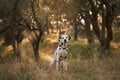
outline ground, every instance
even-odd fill
[[[96,56],[100,53],[100,48],[99,44],[95,44],[89,45],[86,43],[86,39],[82,38],[81,37],[78,41],[74,41],[72,40],[68,43],[69,47],[69,54],[68,65],[68,69],[69,70],[65,71],[61,69],[58,71],[56,71],[54,67],[50,67],[49,63],[53,55],[58,43],[57,40],[56,35],[54,34],[50,35],[45,36],[45,41],[41,43],[40,44],[40,50],[39,48],[40,55],[40,59],[39,64],[36,64],[36,62],[34,60],[31,44],[29,43],[27,39],[26,39],[23,41],[24,45],[24,50],[23,59],[21,63],[16,62],[16,59],[12,51],[12,50],[11,46],[6,47],[2,46],[0,46],[0,50],[1,52],[0,54],[2,58],[2,62],[0,64],[0,80],[120,80],[120,43],[112,41],[111,46],[111,48],[109,52],[111,53],[111,55],[107,57],[101,59]],[[2,45],[2,39],[0,42]]]

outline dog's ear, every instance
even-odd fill
[[[69,41],[71,39],[70,35],[69,37]]]
[[[60,42],[61,37],[60,35],[58,39]]]

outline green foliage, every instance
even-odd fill
[[[77,57],[77,55],[79,55],[83,47],[83,45],[75,44],[73,46],[72,44],[69,48],[69,50],[70,58],[74,58],[73,59]]]
[[[46,46],[47,44],[47,47],[50,42],[43,39],[42,39],[39,44],[42,48],[46,47]]]
[[[15,60],[16,60],[16,56],[18,55],[14,54],[14,52],[11,52],[9,53],[4,56],[3,55],[2,62],[9,62],[7,61],[11,62]]]
[[[95,55],[98,54],[101,50],[100,46],[97,44],[89,44],[91,45],[84,46],[81,52],[81,56],[82,54],[83,58],[88,58],[86,59],[91,58]]]
[[[25,9],[29,8],[30,6],[30,0],[20,0],[19,4],[19,8],[24,10]]]
[[[80,0],[68,0],[70,1],[66,4],[66,8],[64,8],[66,14],[67,14],[66,18],[67,16],[67,19],[72,19],[70,18],[75,19],[76,18],[79,12],[81,7],[80,6]]]
[[[113,40],[117,42],[120,42],[120,30],[119,29],[115,29],[113,36]]]
[[[120,0],[114,0],[113,3],[114,3],[114,7],[115,11],[113,13],[116,15],[114,16],[119,16],[120,14]]]
[[[8,16],[8,15],[10,12],[12,8],[13,2],[15,0],[1,0],[0,3],[0,17],[7,16]]]
[[[82,56],[82,58],[87,59],[92,58],[94,54],[95,55],[99,53],[101,49],[99,45],[97,44],[92,44],[88,45],[82,44],[74,44],[70,46],[69,51],[71,58],[77,58],[77,56]]]

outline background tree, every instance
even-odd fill
[[[90,24],[92,24],[92,26],[94,33],[97,37],[102,48],[102,52],[101,55],[105,55],[105,54],[110,47],[110,43],[112,39],[112,26],[111,28],[112,23],[117,16],[119,16],[120,12],[119,8],[120,2],[119,0],[113,0],[115,1],[107,0],[81,0],[57,0],[59,1],[53,0],[10,0],[12,1],[5,0],[1,0],[0,7],[0,19],[2,19],[2,21],[0,24],[3,26],[1,27],[0,25],[0,33],[2,33],[4,35],[5,43],[12,45],[14,53],[17,55],[17,59],[21,59],[22,50],[21,52],[22,45],[22,41],[25,36],[23,34],[24,31],[27,31],[28,35],[27,36],[29,39],[32,45],[34,53],[34,55],[37,61],[39,58],[39,44],[42,39],[44,36],[45,29],[46,29],[48,33],[50,26],[48,26],[48,24],[51,25],[52,29],[54,28],[58,29],[59,33],[60,36],[63,30],[67,29],[71,26],[73,27],[74,33],[74,40],[76,40],[78,39],[78,35],[80,31],[81,26],[85,27],[84,28],[84,31],[86,34],[88,41],[88,43],[93,43],[94,41],[94,36],[91,29]],[[102,18],[102,22],[100,24],[98,18]],[[81,22],[81,20],[84,20],[84,26]]]
[[[111,24],[113,20],[114,14],[113,13],[114,11],[113,6],[114,4],[109,1],[107,1],[99,0],[101,1],[97,0],[99,1],[90,0],[89,1],[91,8],[91,13],[92,11],[91,17],[92,21],[93,29],[96,35],[99,40],[100,43],[102,47],[102,52],[105,56],[105,53],[108,53],[106,51],[109,49],[111,40],[112,40],[112,30],[111,26],[113,26]],[[104,10],[103,12],[102,21],[102,25],[103,23],[102,28],[102,30],[100,29],[98,21],[98,14],[100,14],[99,11],[101,11]],[[107,36],[106,34],[107,32]]]
[[[23,37],[22,33],[20,32],[25,29],[21,27],[22,28],[19,28],[16,22],[16,21],[20,19],[20,17],[18,16],[20,16],[18,12],[19,12],[18,8],[19,0],[15,0],[17,1],[11,1],[9,5],[9,3],[9,1],[2,1],[2,5],[3,3],[7,3],[8,5],[3,5],[3,7],[1,7],[1,10],[4,10],[4,6],[6,9],[6,11],[3,11],[2,17],[0,18],[2,18],[5,25],[3,26],[5,27],[1,26],[3,27],[0,31],[0,33],[3,33],[8,35],[4,35],[5,39],[6,42],[4,43],[8,42],[8,40],[10,45],[11,43],[14,52],[15,54],[16,56],[17,54],[17,60],[20,60],[21,58],[21,52],[20,48]],[[17,46],[16,44],[17,42]]]
[[[38,0],[28,0],[28,4],[29,3],[27,8],[25,7],[24,9],[24,5],[21,10],[21,11],[24,18],[25,19],[23,19],[25,23],[28,28],[26,29],[30,30],[31,35],[29,36],[31,37],[28,37],[31,43],[33,48],[34,54],[36,61],[39,61],[39,44],[41,41],[44,34],[45,29],[47,25],[47,20],[48,22],[47,16],[44,10],[44,7],[40,6],[43,4]]]
[[[10,3],[6,1],[3,1],[3,3],[5,2],[9,4],[10,4],[11,7],[7,6],[6,4],[5,7],[6,7],[8,11],[4,11],[4,14],[1,15],[4,22],[6,24],[4,28],[1,28],[0,32],[3,33],[4,31],[4,34],[8,34],[9,35],[5,35],[5,40],[6,38],[7,36],[8,38],[6,39],[10,39],[6,41],[10,41],[9,43],[12,45],[14,52],[17,56],[17,58],[20,62],[21,58],[21,56],[22,52],[20,48],[23,46],[21,45],[24,35],[22,34],[25,29],[29,30],[30,32],[34,33],[34,37],[37,36],[34,39],[32,35],[30,36],[33,38],[31,42],[32,43],[34,54],[37,61],[39,57],[38,58],[39,53],[38,51],[39,47],[39,43],[44,32],[44,30],[47,18],[44,17],[47,15],[38,16],[39,13],[41,14],[43,14],[39,12],[41,11],[43,9],[39,8],[42,5],[39,2],[39,0],[33,1],[27,0],[23,1],[25,0],[18,0],[14,1]],[[1,10],[3,10],[4,6],[3,7],[1,5]],[[10,7],[10,11],[9,10]],[[37,10],[38,12],[36,12]],[[27,16],[26,14],[27,12]]]

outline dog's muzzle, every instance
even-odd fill
[[[64,43],[66,43],[66,39],[64,39]]]

